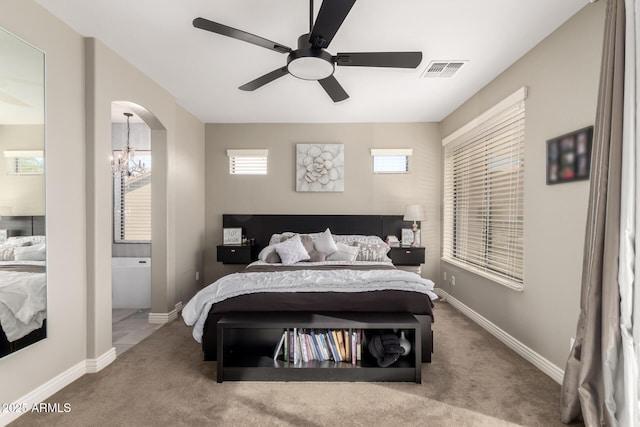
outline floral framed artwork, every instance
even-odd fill
[[[593,135],[593,125],[552,139],[547,141],[547,172],[546,181],[548,185],[589,179],[591,150]]]
[[[301,192],[344,192],[344,144],[296,144],[296,191]]]

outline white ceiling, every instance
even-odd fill
[[[36,0],[85,37],[96,37],[172,94],[182,106],[204,122],[382,122],[440,121],[584,6],[588,0],[483,0],[363,0],[356,3],[328,48],[329,53],[379,51],[423,51],[423,61],[416,70],[352,67],[336,67],[335,76],[350,96],[346,101],[334,104],[317,82],[300,80],[287,75],[253,92],[239,91],[239,86],[286,64],[286,55],[244,42],[194,28],[191,20],[201,17],[252,33],[295,49],[298,36],[309,31],[308,0],[183,0],[179,1],[139,0]],[[420,78],[421,74],[431,60],[464,60],[469,62],[452,78]],[[316,14],[321,2],[315,0]]]

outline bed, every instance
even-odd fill
[[[3,217],[0,225],[4,230],[8,230],[9,238],[4,242],[0,243],[0,357],[25,347],[46,337],[46,250],[44,230],[34,229],[33,224],[41,219],[44,226],[44,217]],[[30,225],[22,227],[25,223]]]
[[[256,242],[258,258],[243,271],[224,276],[199,292],[184,306],[182,315],[186,324],[193,326],[193,338],[202,343],[205,361],[217,360],[216,322],[227,313],[245,312],[380,313],[411,313],[421,324],[422,362],[430,362],[433,348],[431,325],[433,321],[433,282],[410,272],[396,269],[386,255],[382,236],[399,235],[401,228],[409,226],[400,216],[362,215],[223,215],[223,227],[242,227],[244,235]],[[311,258],[296,261],[296,257],[280,256],[280,261],[268,256],[274,252],[281,253],[272,247],[295,241],[287,245],[298,251],[298,257],[305,256],[299,249],[298,240]],[[325,253],[331,250],[330,239],[340,250],[323,259],[313,258],[313,251]]]

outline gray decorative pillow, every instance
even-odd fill
[[[270,245],[263,248],[258,255],[258,259],[265,262],[275,263],[279,263],[281,262],[280,258],[275,251],[275,246],[277,245]]]
[[[349,246],[345,244],[341,243],[336,243],[337,251],[328,256],[326,260],[333,261],[346,261],[351,262],[355,261],[360,250],[359,246]]]
[[[296,263],[300,261],[308,260],[310,258],[307,251],[302,243],[299,235],[296,235],[275,246],[275,250],[280,257],[283,264],[287,265]]]
[[[276,251],[274,246],[274,250],[268,253],[265,257],[264,262],[271,263],[281,263],[282,261],[280,257]]]
[[[309,258],[308,262],[321,262],[325,261],[327,257],[325,253],[320,251],[314,250],[313,250],[309,252]]]
[[[313,241],[315,249],[319,251],[323,252],[329,256],[333,253],[337,251],[337,247],[334,240],[328,227],[324,232]]]
[[[386,255],[390,249],[388,245],[384,243],[371,244],[356,242],[354,242],[353,246],[358,246],[360,249],[356,257],[356,261],[380,261],[389,262],[392,260]]]

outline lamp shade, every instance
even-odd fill
[[[403,220],[408,221],[424,221],[426,218],[424,207],[421,205],[408,205],[405,212]]]

